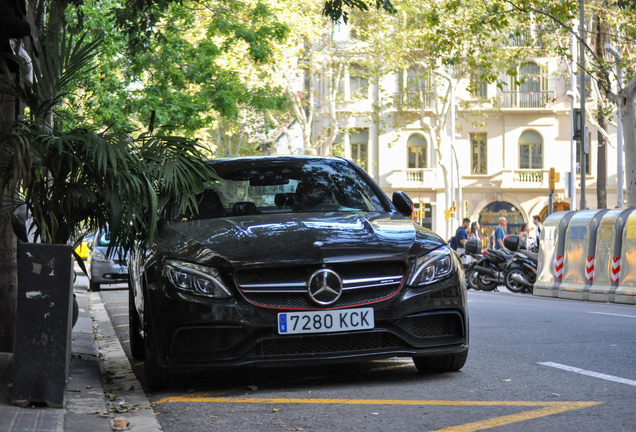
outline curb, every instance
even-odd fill
[[[99,294],[95,292],[88,292],[88,299],[89,308],[93,317],[93,330],[98,356],[98,361],[104,383],[110,393],[116,395],[112,398],[107,398],[107,403],[116,416],[115,422],[123,419],[124,428],[115,430],[127,430],[126,427],[135,432],[159,432],[164,431],[157,420],[151,405],[133,371],[129,361],[116,335],[110,319]],[[127,411],[121,412],[123,407],[127,407]]]

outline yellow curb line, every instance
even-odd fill
[[[455,401],[433,400],[426,401],[418,400],[385,400],[363,399],[312,399],[290,398],[230,398],[206,397],[207,393],[200,393],[191,395],[162,398],[152,404],[185,402],[231,403],[278,404],[329,404],[352,405],[392,405],[415,406],[499,406],[522,407],[543,407],[538,409],[451,427],[437,430],[436,432],[469,432],[492,428],[528,420],[602,404],[604,402],[583,402],[579,401],[567,402],[527,401]]]

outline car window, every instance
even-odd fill
[[[206,186],[206,191],[197,197],[198,210],[181,212],[177,205],[170,208],[171,212],[170,219],[175,220],[203,219],[225,217],[236,217],[260,214],[304,212],[356,212],[385,211],[384,205],[371,186],[345,161],[330,159],[293,158],[281,159],[261,158],[263,159],[230,160],[226,163],[219,161],[212,165],[221,180]]]
[[[101,232],[98,234],[96,246],[109,246],[110,244],[110,232]]]

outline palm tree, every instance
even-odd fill
[[[33,82],[19,82],[9,71],[7,61],[15,61],[25,68],[23,60],[16,57],[0,60],[9,82],[4,92],[22,102],[28,115],[24,120],[13,122],[1,132],[2,160],[0,167],[0,192],[9,198],[9,205],[0,210],[0,217],[10,217],[15,233],[21,241],[28,241],[29,236],[44,243],[67,243],[80,237],[82,231],[111,230],[111,249],[120,248],[127,252],[139,241],[153,241],[157,228],[157,210],[171,198],[185,207],[196,207],[195,195],[203,190],[204,184],[214,180],[214,173],[208,169],[196,141],[179,137],[164,137],[147,134],[134,138],[125,133],[96,133],[89,127],[78,127],[71,130],[63,130],[61,121],[55,121],[57,110],[82,75],[88,72],[99,47],[99,41],[87,42],[84,37],[77,38],[63,36],[59,50],[47,51],[45,46],[38,47],[39,61],[33,61]],[[32,220],[27,229],[15,216],[14,210],[23,205]],[[0,275],[0,280],[8,280],[10,275]],[[83,268],[82,259],[77,260]]]
[[[51,123],[52,114],[70,92],[80,76],[90,70],[90,64],[99,49],[99,41],[86,42],[83,36],[76,41],[71,37],[63,37],[60,53],[46,51],[44,47],[40,47],[40,62],[33,62],[34,80],[21,85],[13,79],[9,91],[26,105],[29,116],[26,120],[16,122],[5,140],[9,143],[7,163],[0,179],[2,187],[8,189],[15,198],[15,205],[24,204],[33,220],[30,234],[44,243],[64,243],[76,238],[81,229],[95,230],[109,226],[113,245],[129,249],[141,238],[152,241],[156,230],[156,216],[159,204],[173,197],[185,207],[196,206],[195,195],[202,191],[204,184],[215,178],[206,166],[196,141],[181,137],[164,137],[144,134],[135,139],[125,133],[97,134],[85,126],[66,131],[55,128],[62,122]],[[14,224],[23,242],[27,233]]]

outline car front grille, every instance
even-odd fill
[[[407,344],[398,337],[388,332],[366,332],[335,335],[320,335],[288,336],[262,340],[250,350],[249,355],[253,357],[284,355],[295,355],[341,353],[346,352],[363,352],[369,350],[410,348]]]
[[[303,309],[324,308],[325,306],[315,304],[310,298],[307,292],[308,281],[313,273],[321,268],[316,266],[289,267],[256,269],[244,269],[235,274],[234,281],[245,299],[251,303],[260,306],[273,308],[296,309]],[[329,308],[342,307],[372,303],[388,299],[398,293],[404,279],[405,267],[402,262],[395,261],[391,262],[357,263],[338,263],[327,266],[339,275],[343,282],[343,291],[341,297]]]

